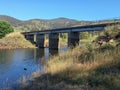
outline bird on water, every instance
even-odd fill
[[[27,69],[28,68],[24,68],[25,72]]]

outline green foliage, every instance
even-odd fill
[[[96,38],[96,41],[101,41],[102,40],[108,42],[110,41],[108,40],[112,40],[110,39],[114,40],[114,43],[117,45],[115,46],[120,45],[120,24],[116,24],[116,25],[107,26],[104,31],[99,34],[101,35]],[[107,47],[103,48],[104,49]],[[116,44],[116,43],[117,43],[118,44]]]
[[[86,44],[86,46],[89,52],[91,52],[95,49],[94,48],[91,44],[87,43],[89,44]]]
[[[65,45],[66,45],[68,41],[67,42],[68,38],[67,40],[68,36],[68,34],[66,33],[61,33],[60,36],[60,40],[59,38],[60,42],[60,46]]]
[[[109,44],[106,44],[102,46],[101,49],[103,51],[107,50],[111,50],[115,48],[113,45]]]
[[[116,25],[112,25],[105,28],[104,35],[107,33],[108,34],[112,37],[114,38],[120,31],[120,25],[118,24]]]
[[[100,35],[102,36],[98,36],[96,39],[97,41],[108,38],[104,35]]]
[[[87,32],[81,32],[80,34],[80,38],[83,39],[88,39],[90,36],[91,35]]]
[[[66,33],[61,33],[60,36],[61,38],[66,39],[68,38],[68,34]]]
[[[4,21],[0,21],[0,38],[4,37],[5,35],[14,31],[14,30],[10,24],[8,22]]]

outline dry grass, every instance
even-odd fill
[[[116,48],[111,50],[107,50],[103,52],[104,51],[93,50],[92,52],[86,51],[88,49],[82,48],[76,47],[76,48],[65,53],[60,55],[61,56],[56,56],[52,57],[48,63],[47,72],[51,74],[53,76],[57,76],[58,80],[62,80],[66,82],[66,83],[73,84],[77,84],[88,85],[92,87],[90,88],[96,89],[98,86],[100,90],[102,88],[106,89],[108,88],[112,90],[116,89],[120,89],[119,85],[118,85],[120,82],[120,72],[119,68],[120,60],[120,48]],[[114,84],[113,85],[113,86],[110,85]]]
[[[16,38],[14,37],[19,38],[25,39],[24,38],[24,36],[19,33],[21,32],[16,32],[8,34],[4,37],[9,38]]]
[[[115,48],[104,50],[105,51],[95,49],[95,48],[91,50],[91,49],[84,47],[77,47],[73,49],[69,49],[67,52],[63,53],[62,53],[58,56],[52,56],[46,65],[46,73],[41,76],[36,78],[32,85],[28,86],[29,87],[24,88],[24,90],[28,89],[29,90],[69,90],[119,90],[120,88],[119,83],[120,85],[120,56],[120,48]]]
[[[71,67],[78,58],[78,57],[82,51],[82,50],[79,49],[78,51],[78,47],[74,48],[76,49],[70,49],[66,52],[64,54],[64,52],[59,54],[59,56],[52,56],[48,62],[47,63],[47,70],[46,71],[51,73],[54,74],[58,72],[64,71],[65,69]]]
[[[0,39],[0,49],[7,49],[20,48],[34,48],[34,47],[30,42],[25,39],[23,35],[18,32],[15,32],[11,33],[7,35],[2,39]]]
[[[24,75],[21,80],[23,86],[26,86],[27,84],[27,79]]]

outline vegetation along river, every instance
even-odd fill
[[[53,54],[55,54],[59,52],[66,51],[67,49],[67,47],[61,47],[58,51],[54,50],[55,51],[51,50],[47,49],[49,48],[41,49],[22,49],[6,50],[0,50],[0,88],[7,87],[11,86],[17,83],[23,76],[27,76],[32,75],[30,74],[40,69],[42,71],[44,71],[44,66],[41,62],[41,59],[42,61],[44,57],[44,60],[48,60],[50,55]]]

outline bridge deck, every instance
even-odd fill
[[[81,26],[73,27],[65,28],[61,28],[53,29],[38,31],[40,30],[27,32],[23,32],[21,33],[25,35],[26,34],[43,34],[56,33],[63,33],[72,32],[76,32],[89,31],[95,31],[93,30],[98,31],[104,30],[103,29],[103,28],[109,25],[112,25],[116,23],[105,23],[103,24],[96,24]],[[120,23],[120,22],[115,22],[118,23]]]

